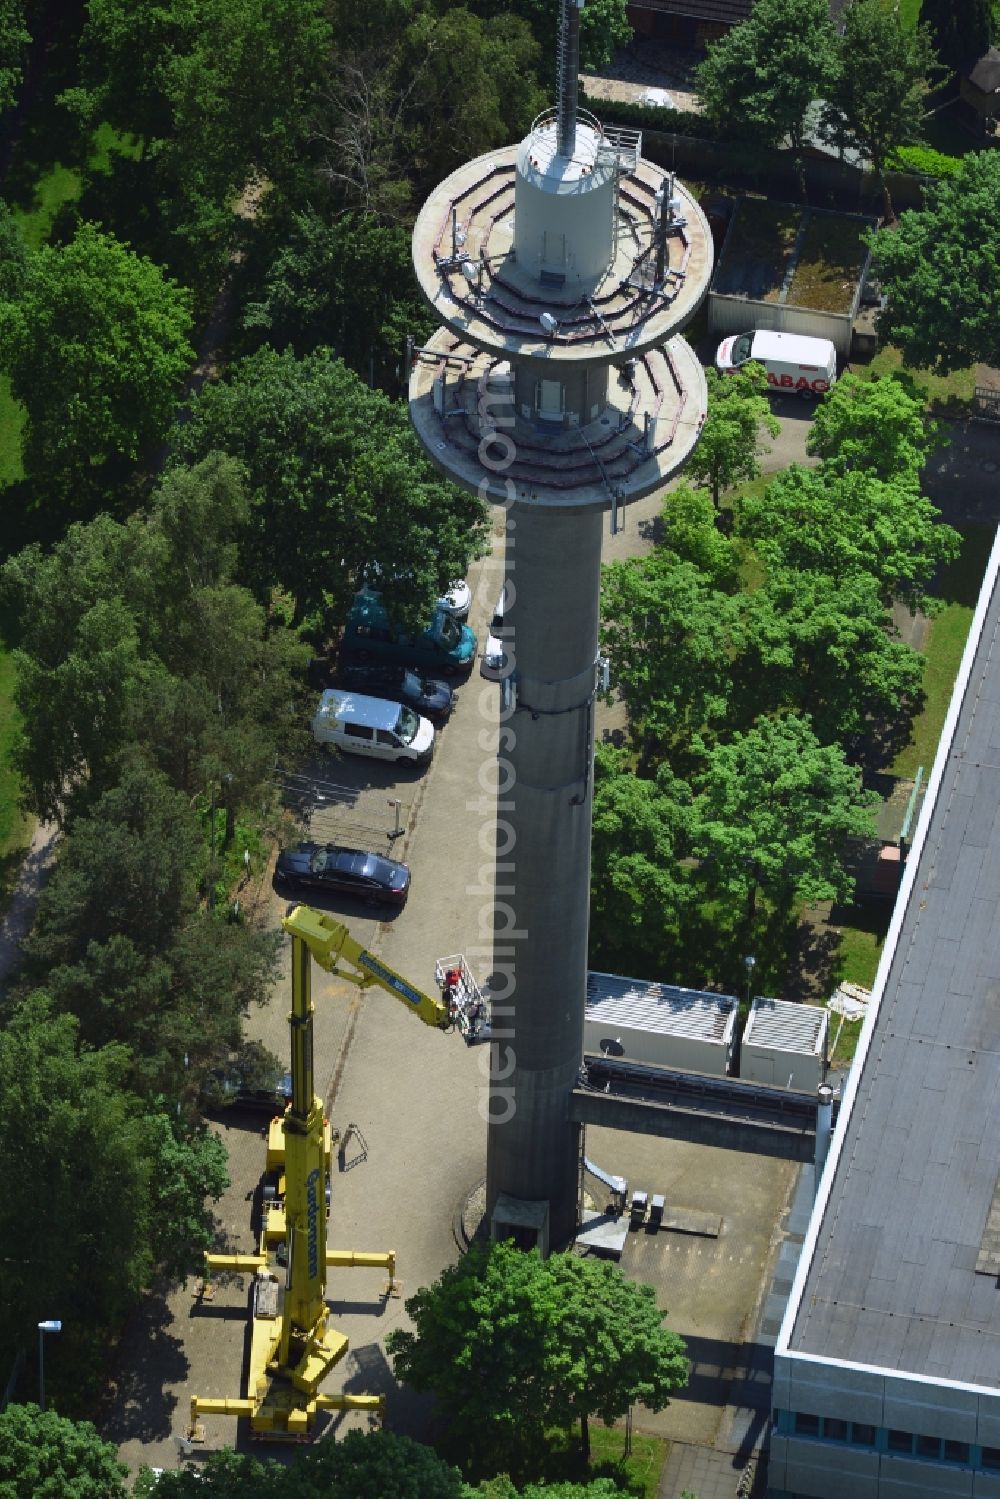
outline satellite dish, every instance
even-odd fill
[[[477,284],[481,266],[481,262],[475,262],[467,260],[462,262],[461,269],[468,282],[473,286]]]
[[[552,335],[556,332],[559,326],[558,320],[552,313],[544,312],[539,315],[539,321],[543,329],[547,334]]]
[[[624,1048],[620,1039],[605,1038],[600,1041],[600,1049],[603,1056],[610,1057],[620,1057],[624,1055]]]

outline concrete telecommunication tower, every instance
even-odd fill
[[[413,252],[418,283],[442,326],[425,347],[414,351],[409,384],[411,420],[429,456],[450,478],[505,508],[505,679],[501,684],[494,951],[496,1041],[493,1045],[486,1206],[494,1230],[549,1249],[569,1240],[577,1224],[580,1129],[567,1118],[568,1097],[581,1065],[587,954],[595,697],[601,686],[598,628],[602,525],[608,510],[615,529],[627,502],[661,486],[689,457],[705,417],[707,398],[702,366],[676,331],[692,317],[708,291],[713,243],[700,207],[673,176],[641,158],[641,132],[605,127],[578,103],[580,0],[554,0],[561,5],[558,104],[538,117],[519,146],[492,151],[460,167],[431,194],[414,225]]]

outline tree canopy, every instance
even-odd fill
[[[801,150],[807,110],[814,99],[825,95],[835,70],[834,34],[826,0],[757,0],[748,19],[708,46],[707,56],[696,71],[698,94],[706,115],[725,132],[776,147],[788,140],[797,155]]]
[[[609,1262],[556,1254],[543,1261],[535,1252],[525,1254],[504,1241],[474,1249],[405,1303],[416,1331],[392,1330],[386,1342],[397,1376],[420,1390],[432,1391],[454,1419],[453,1433],[474,1461],[497,1457],[518,1463],[539,1450],[546,1429],[580,1420],[584,1451],[590,1416],[611,1422],[638,1400],[651,1409],[662,1409],[673,1390],[687,1382],[683,1343],[664,1328],[652,1288],[629,1281]]]
[[[760,475],[759,454],[762,434],[777,436],[781,426],[770,408],[766,373],[762,365],[753,363],[730,375],[723,375],[710,367],[706,372],[708,391],[708,414],[696,447],[687,465],[687,473],[696,482],[704,483],[710,490],[714,505],[718,508],[722,492],[738,483],[752,480]]]
[[[995,314],[1000,296],[1000,160],[994,151],[967,154],[954,177],[925,186],[923,208],[903,212],[895,229],[880,228],[872,239],[872,265],[889,299],[879,323],[880,336],[900,349],[907,364],[944,373],[979,362],[1000,365],[1000,326]]]
[[[886,215],[891,215],[892,206],[885,180],[885,168],[894,148],[922,142],[925,132],[925,96],[935,73],[935,56],[928,29],[924,26],[910,27],[903,19],[897,6],[886,6],[882,0],[852,0],[843,14],[843,29],[839,41],[838,65],[826,96],[824,130],[838,145],[854,147],[870,160],[884,187]]]
[[[920,493],[918,483],[905,473],[886,480],[854,468],[839,474],[793,465],[770,482],[764,496],[745,495],[740,502],[737,524],[740,536],[754,544],[769,567],[828,573],[840,579],[859,572],[874,579],[885,604],[898,597],[916,607],[934,607],[927,591],[939,564],[957,556],[959,541],[956,531],[941,522],[935,505]]]
[[[818,405],[807,439],[807,452],[821,458],[826,475],[861,469],[886,482],[901,474],[918,480],[929,452],[942,441],[941,425],[925,417],[923,394],[906,374],[898,373],[866,382],[848,371]]]
[[[919,23],[927,26],[934,47],[942,63],[953,71],[981,57],[991,45],[992,11],[990,0],[920,0]]]
[[[101,1439],[95,1427],[89,1421],[73,1422],[51,1410],[41,1411],[35,1404],[12,1404],[0,1413],[0,1499],[125,1499],[127,1468],[120,1462],[114,1445]]]
[[[778,904],[793,896],[801,900],[849,899],[854,883],[842,865],[848,840],[875,836],[872,809],[879,798],[863,790],[860,770],[847,764],[839,746],[821,746],[807,720],[793,715],[761,719],[755,727],[715,746],[709,753],[706,774],[693,807],[695,848],[709,864],[709,878],[716,889],[745,903],[747,927],[753,923],[758,893],[762,890]]]
[[[25,0],[0,0],[0,114],[4,113],[14,104],[22,80],[24,52],[32,40],[27,25]]]
[[[46,246],[30,257],[20,298],[0,306],[0,361],[28,415],[22,455],[28,475],[70,499],[79,485],[90,492],[102,466],[115,459],[137,460],[145,448],[162,440],[170,424],[180,386],[195,356],[190,344],[191,310],[189,294],[165,277],[156,264],[131,252],[114,238],[87,223],[66,246]]]
[[[485,536],[486,512],[482,501],[434,475],[410,427],[405,407],[366,387],[344,364],[322,348],[298,360],[290,349],[280,354],[267,347],[232,366],[224,378],[206,387],[193,404],[191,420],[174,434],[178,456],[191,461],[219,449],[245,465],[251,507],[241,567],[246,580],[262,601],[276,583],[295,601],[299,618],[326,619],[343,610],[364,565],[377,560],[388,575],[402,579],[396,598],[425,620],[433,602],[464,569]]]

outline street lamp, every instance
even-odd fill
[[[748,1008],[751,1003],[752,995],[752,975],[757,961],[754,955],[746,955],[743,960],[746,970],[747,994],[747,1002]]]
[[[39,1404],[41,1412],[45,1412],[44,1365],[44,1334],[49,1333],[57,1333],[61,1331],[62,1325],[61,1320],[47,1320],[38,1322],[39,1342]]]

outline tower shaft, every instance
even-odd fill
[[[576,1227],[579,1128],[568,1120],[568,1099],[582,1062],[583,1006],[587,970],[593,746],[602,514],[595,506],[572,515],[516,502],[507,514],[506,553],[508,644],[516,655],[514,705],[502,708],[498,781],[496,922],[492,986],[494,1020],[486,1209],[492,1218],[502,1196],[548,1204],[547,1238],[554,1246],[570,1239]]]

